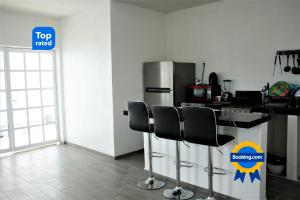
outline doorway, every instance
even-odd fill
[[[59,138],[58,123],[57,100],[56,84],[55,51],[37,51],[29,49],[2,47],[0,50],[0,133],[3,137],[0,140],[0,153],[17,151],[57,142]]]

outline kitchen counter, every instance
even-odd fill
[[[217,111],[218,134],[224,134],[234,136],[234,140],[219,148],[223,152],[222,154],[215,148],[213,148],[213,163],[214,167],[224,168],[228,173],[225,175],[214,175],[214,191],[221,194],[239,199],[255,199],[259,200],[266,199],[266,163],[261,167],[260,172],[261,181],[256,181],[252,184],[248,175],[243,183],[240,181],[234,181],[236,170],[230,162],[230,154],[233,148],[242,141],[250,141],[254,142],[261,147],[264,152],[267,152],[267,142],[268,122],[271,118],[269,114],[253,113],[242,113],[223,111]],[[192,163],[193,167],[191,168],[181,168],[181,177],[182,181],[203,188],[208,188],[207,174],[204,169],[207,167],[207,146],[194,144],[189,144],[189,147],[180,142],[180,154],[182,160]],[[173,160],[174,161],[176,157],[175,141],[160,138],[157,140],[152,140],[153,147],[153,151],[161,153],[165,157],[158,159],[153,159],[153,171],[158,174],[175,179],[176,175],[176,171]],[[144,134],[144,148],[147,153],[148,151],[148,139],[147,134]],[[149,170],[148,154],[145,152],[145,170]],[[182,121],[182,109],[179,108],[179,112]],[[128,115],[128,111],[123,111],[123,115]],[[152,117],[151,112],[149,117]]]
[[[290,115],[299,115],[300,117],[300,108],[284,106],[275,106],[266,104],[254,105],[248,105],[227,103],[208,103],[210,104],[205,104],[205,107],[209,107],[215,109],[220,109],[228,107],[239,108],[246,108],[250,109],[250,112],[263,113],[273,114]]]
[[[276,106],[261,105],[252,107],[251,112],[267,113],[273,115],[275,121],[272,120],[271,124],[281,123],[286,125],[286,131],[282,131],[282,129],[269,131],[268,135],[270,139],[271,144],[269,146],[270,152],[275,153],[279,152],[283,155],[285,155],[287,160],[286,167],[286,173],[285,177],[290,180],[296,181],[300,181],[299,176],[300,178],[300,108],[293,108],[281,106],[282,107]],[[286,143],[282,145],[281,141],[286,141]],[[282,148],[277,149],[277,146],[282,146]],[[282,126],[277,126],[278,129]]]
[[[251,113],[242,113],[232,112],[220,111],[216,111],[217,123],[217,125],[221,126],[225,126],[241,128],[247,128],[247,129],[251,128],[268,121],[272,118],[269,114]],[[182,108],[178,108],[179,114],[182,121]],[[124,110],[123,113],[124,115],[128,115],[128,111]],[[152,118],[152,115],[151,108],[149,108],[150,114],[150,118]]]
[[[281,106],[283,107],[274,106],[262,105],[258,105],[251,108],[251,112],[266,113],[273,114],[290,115],[299,115],[300,117],[300,108],[295,108],[287,107]]]
[[[263,113],[273,114],[290,115],[299,115],[300,117],[300,108],[284,106],[274,106],[266,104],[261,105],[248,105],[227,103],[208,103],[210,104],[205,104],[204,103],[205,107],[209,107],[214,109],[218,109],[220,110],[223,108],[233,107],[234,108],[245,108],[250,109],[250,112]]]

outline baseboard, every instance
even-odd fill
[[[64,145],[69,145],[74,147],[79,148],[83,150],[85,150],[93,153],[98,154],[107,158],[114,160],[115,158],[115,157],[101,152],[85,147],[72,143],[68,142],[67,142],[65,140]]]
[[[144,149],[140,149],[138,150],[124,154],[117,156],[114,157],[115,160],[118,160],[126,157],[131,155],[139,153],[144,152]]]

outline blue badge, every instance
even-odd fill
[[[265,157],[263,151],[260,146],[253,142],[248,141],[244,141],[237,145],[235,147],[230,155],[230,160],[237,171],[236,172],[234,179],[235,181],[240,179],[242,183],[243,182],[244,182],[245,177],[248,173],[249,175],[252,183],[256,180],[254,179],[260,180],[260,176],[259,171],[265,160]]]
[[[55,32],[54,28],[50,27],[35,27],[32,31],[32,50],[50,50],[54,48],[55,46]]]

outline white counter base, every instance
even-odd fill
[[[243,184],[240,180],[234,181],[235,170],[230,161],[230,154],[235,145],[243,141],[252,141],[260,145],[264,152],[267,152],[267,138],[268,122],[267,122],[250,129],[246,129],[230,127],[225,127],[219,126],[219,134],[226,134],[234,137],[236,139],[220,148],[223,152],[223,156],[215,147],[213,151],[213,165],[216,167],[220,167],[228,170],[227,175],[214,175],[213,182],[214,191],[225,195],[240,199],[251,200],[266,199],[266,164],[263,165],[260,172],[261,181],[256,180],[252,184],[249,175],[247,175]],[[191,168],[181,168],[181,181],[192,184],[202,188],[208,188],[208,179],[207,174],[204,170],[207,165],[207,146],[193,144],[189,144],[191,148],[189,148],[181,142],[180,148],[181,148],[181,160],[191,162],[194,166]],[[153,160],[153,171],[158,174],[175,179],[175,171],[176,173],[175,164],[175,141],[160,139],[157,140],[153,138],[153,151],[161,153],[165,156],[159,159],[155,158]],[[148,152],[148,140],[146,135],[144,135],[144,145],[145,151]],[[145,153],[145,169],[148,169],[148,154]]]
[[[300,117],[298,116],[289,115],[288,117],[287,136],[287,170],[286,178],[295,181],[299,181],[300,171],[300,145],[299,147],[300,141]]]

